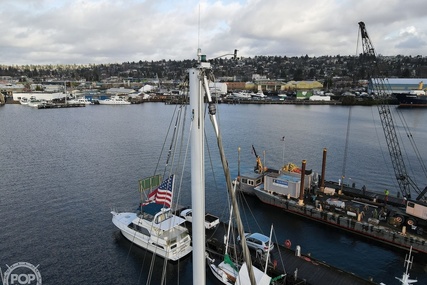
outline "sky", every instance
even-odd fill
[[[377,54],[386,55],[427,56],[427,21],[425,0],[235,0],[88,0],[0,0],[0,65],[92,64],[102,64],[138,61],[179,60],[196,59],[198,47],[209,59],[232,53],[237,49],[239,57],[272,56],[293,56],[356,55],[362,51],[357,22],[363,21]]]

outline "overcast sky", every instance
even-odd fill
[[[291,56],[354,55],[361,50],[358,34],[358,21],[364,21],[369,35],[377,53],[384,55],[427,55],[427,21],[425,0],[233,0],[213,1],[177,0],[0,0],[0,64],[64,64],[119,63],[130,61],[171,59],[176,60],[195,59],[198,46],[209,59],[238,50],[238,56],[253,57],[257,55]]]

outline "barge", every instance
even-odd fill
[[[411,249],[415,252],[427,257],[427,238],[426,223],[424,219],[409,215],[405,207],[414,203],[402,198],[392,197],[382,194],[361,189],[324,180],[324,164],[322,168],[322,176],[318,177],[316,173],[305,170],[306,161],[303,161],[300,173],[282,170],[273,172],[258,173],[258,175],[239,176],[240,192],[247,194],[254,195],[264,203],[281,209],[288,213],[343,230],[371,240],[380,243],[407,251]],[[419,203],[414,206],[423,207],[425,213],[427,206]],[[324,150],[324,161],[326,156],[326,150]]]

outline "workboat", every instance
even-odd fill
[[[263,183],[253,188],[254,193],[262,202],[282,209],[286,212],[359,235],[380,243],[406,250],[411,248],[418,253],[427,254],[427,233],[415,224],[414,220],[404,219],[402,209],[405,205],[404,201],[395,197],[389,197],[385,194],[381,194],[363,189],[357,189],[348,185],[324,180],[327,150],[324,148],[322,174],[319,181],[317,173],[305,171],[306,161],[302,161],[301,174],[289,171],[269,172],[264,174]]]
[[[426,92],[423,88],[423,83],[422,80],[419,84],[418,89],[403,93],[395,93],[394,95],[398,101],[399,102],[399,106],[406,107],[427,107],[427,97]]]
[[[129,241],[162,257],[169,260],[176,261],[190,253],[192,249],[191,244],[191,239],[187,229],[182,225],[186,220],[175,215],[171,211],[170,205],[172,198],[172,190],[174,186],[174,175],[163,181],[159,187],[151,192],[147,201],[139,206],[136,212],[122,212],[112,211],[112,222]],[[159,177],[150,177],[144,180],[152,182],[160,180]],[[150,187],[155,184],[150,182]]]
[[[424,94],[414,93],[414,92],[394,94],[399,103],[399,106],[406,107],[427,107],[427,96],[423,90]]]

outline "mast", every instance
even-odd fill
[[[198,52],[199,59],[198,66],[189,70],[189,88],[191,116],[192,123],[191,132],[191,188],[193,216],[192,224],[193,264],[193,284],[197,284],[202,285],[206,284],[205,235],[204,221],[205,213],[205,192],[204,149],[204,143],[203,139],[204,129],[203,104],[203,97],[201,86],[201,73],[204,68],[209,68],[211,64],[204,62],[200,62],[200,48]]]
[[[205,123],[203,113],[204,96],[206,93],[209,104],[208,108],[211,121],[214,127],[226,181],[228,191],[231,196],[234,214],[236,219],[238,230],[241,240],[250,280],[252,285],[256,284],[249,250],[247,246],[236,197],[232,185],[229,170],[216,117],[216,109],[211,97],[207,78],[211,71],[210,63],[206,61],[206,56],[201,54],[201,50],[198,48],[198,62],[197,66],[189,70],[189,86],[191,117],[192,124],[191,131],[191,180],[193,216],[192,227],[193,237],[193,284],[203,285],[206,283],[205,236],[204,220],[205,214],[205,181],[204,158],[204,141],[203,139]]]
[[[208,75],[206,72],[208,68],[204,68],[201,72],[200,77],[201,75],[200,81],[202,85],[207,96],[209,113],[210,119],[214,129],[216,135],[218,148],[219,150],[224,173],[228,192],[230,194],[233,210],[234,215],[236,219],[236,222],[239,235],[241,237],[241,241],[243,252],[244,259],[246,263],[250,281],[251,285],[256,285],[256,281],[253,268],[250,254],[249,249],[247,246],[243,224],[241,218],[239,209],[235,192],[232,185],[231,177],[222,142],[222,139],[218,125],[216,115],[216,108],[214,103],[210,94],[208,82]],[[210,64],[206,62],[202,62],[206,59],[203,55],[201,65],[206,64],[208,65],[210,70]]]

